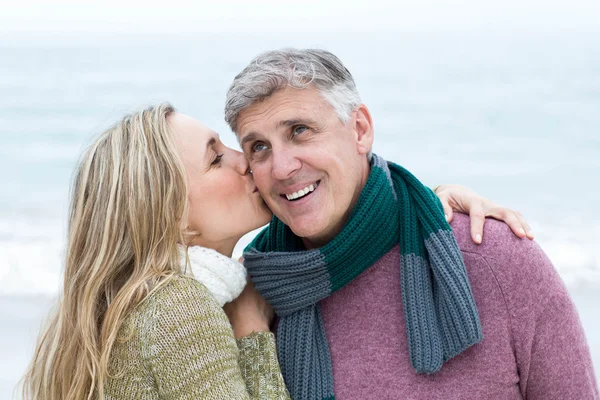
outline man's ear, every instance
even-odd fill
[[[357,149],[359,153],[366,155],[371,151],[374,138],[374,133],[372,119],[369,111],[366,105],[360,104],[356,110],[354,111],[355,115],[353,122],[354,122],[354,127],[357,137]]]

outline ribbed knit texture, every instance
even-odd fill
[[[445,361],[460,353],[483,338],[480,322],[460,250],[445,219],[442,207],[434,193],[403,168],[374,155],[370,175],[357,203],[342,231],[329,243],[320,249],[304,250],[300,239],[275,216],[272,221],[247,248],[245,254],[245,265],[258,291],[271,303],[280,319],[277,334],[279,359],[284,378],[293,399],[317,400],[334,398],[331,358],[318,302],[349,283],[399,243],[402,258],[401,271],[402,295],[410,357],[413,368],[420,373],[436,373]]]
[[[105,398],[109,400],[153,399],[208,399],[212,400],[233,399],[290,399],[278,366],[274,337],[270,332],[255,333],[236,341],[230,324],[224,312],[206,287],[190,277],[176,276],[156,290],[137,307],[124,323],[110,358],[109,371],[111,375],[105,385]]]

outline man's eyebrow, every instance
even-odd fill
[[[256,140],[257,136],[257,134],[253,132],[250,132],[250,133],[243,137],[240,141],[240,147],[243,148],[246,143]]]
[[[291,127],[295,125],[299,125],[302,124],[315,126],[318,123],[314,120],[306,118],[296,118],[298,119],[282,120],[277,123],[277,128],[284,127]],[[240,140],[239,144],[242,149],[244,145],[257,139],[258,134],[254,132],[250,132]]]
[[[303,124],[308,125],[317,125],[317,122],[311,119],[305,118],[296,118],[298,119],[285,120],[279,121],[277,125],[278,128],[283,126],[287,127],[291,127],[295,125]]]

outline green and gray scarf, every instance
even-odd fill
[[[331,358],[318,302],[346,285],[366,270],[396,245],[400,244],[401,260],[399,270],[411,365],[418,373],[433,373],[439,370],[444,362],[481,340],[483,336],[478,314],[460,250],[437,197],[405,169],[374,155],[370,175],[355,207],[342,231],[331,242],[319,249],[305,250],[300,239],[275,216],[271,223],[245,250],[245,264],[257,290],[266,298],[280,318],[277,330],[278,354],[283,376],[293,399],[312,400],[334,399]]]

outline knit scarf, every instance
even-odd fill
[[[272,306],[280,319],[277,330],[278,355],[283,376],[293,399],[312,400],[335,400],[331,358],[318,302],[352,281],[396,245],[400,244],[401,260],[399,268],[403,304],[411,365],[419,373],[433,373],[438,371],[444,362],[481,340],[483,336],[478,314],[460,250],[450,227],[445,219],[442,207],[434,193],[403,168],[374,155],[368,180],[348,220],[340,233],[330,242],[319,249],[305,250],[300,239],[275,216],[267,229],[262,231],[245,250],[245,265],[256,288]]]

